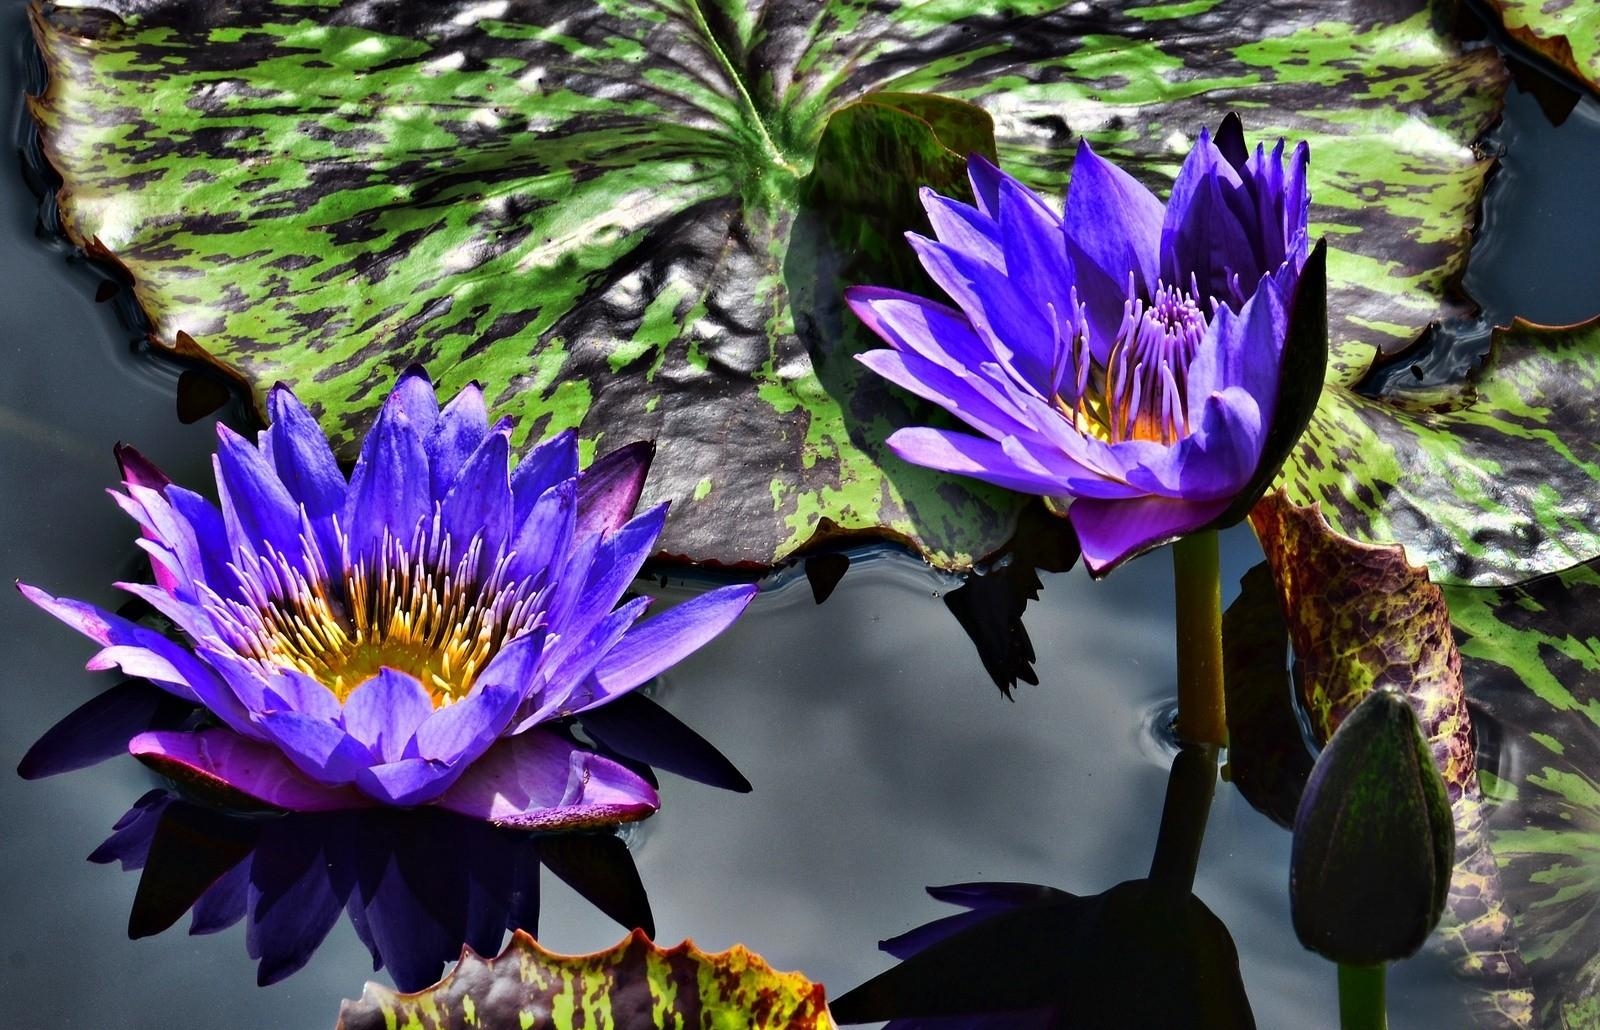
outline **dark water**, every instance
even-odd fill
[[[857,563],[826,605],[815,606],[802,576],[774,585],[736,627],[669,675],[657,698],[723,748],[755,785],[752,795],[733,795],[664,775],[662,813],[633,831],[632,843],[664,943],[689,937],[714,950],[742,941],[784,969],[802,969],[837,994],[890,964],[875,942],[948,911],[923,896],[922,885],[971,880],[1025,880],[1090,894],[1147,871],[1170,759],[1151,731],[1173,682],[1170,570],[1162,554],[1135,563],[1098,585],[1080,571],[1046,577],[1043,599],[1027,612],[1041,683],[1004,702],[989,682],[972,648],[938,598],[956,584],[905,558],[879,552]],[[113,681],[81,670],[91,646],[5,590],[0,599],[5,676],[0,734],[0,869],[4,874],[0,978],[5,1027],[322,1027],[371,975],[370,959],[347,924],[338,925],[307,968],[278,985],[259,990],[240,927],[209,937],[186,937],[184,925],[136,942],[124,933],[137,876],[83,861],[130,804],[157,781],[130,758],[31,784],[8,772],[42,730]],[[180,482],[209,482],[210,421],[182,427],[173,415],[174,371],[133,353],[110,305],[95,305],[96,277],[34,231],[37,212],[14,158],[0,163],[0,574],[114,607],[112,580],[139,574],[131,524],[102,492],[115,483],[112,443],[133,441]],[[1509,154],[1488,206],[1495,237],[1477,253],[1471,281],[1497,322],[1515,312],[1555,322],[1600,310],[1593,265],[1577,268],[1587,238],[1556,244],[1567,281],[1529,268],[1553,241],[1600,223],[1578,175],[1550,173],[1544,155],[1595,150],[1600,111],[1588,101],[1555,130],[1531,100],[1513,93],[1501,139]],[[1232,930],[1259,1027],[1319,1029],[1337,1025],[1333,968],[1299,946],[1290,928],[1286,888],[1289,838],[1224,784],[1217,791],[1195,891]],[[1391,1024],[1398,1029],[1460,1026],[1460,988],[1440,958],[1421,955],[1391,973]],[[540,938],[557,951],[609,946],[623,931],[547,875]],[[10,139],[25,29],[20,0],[0,6],[0,110]],[[1226,593],[1257,556],[1247,531],[1225,541]]]

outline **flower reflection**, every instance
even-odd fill
[[[1148,877],[1121,883],[1098,895],[1078,896],[1050,887],[1019,883],[968,883],[927,889],[932,897],[967,909],[879,943],[901,963],[843,995],[829,1006],[841,1024],[888,1020],[886,1030],[1063,1030],[1070,1028],[1202,1028],[1206,1030],[1251,1030],[1255,1024],[1243,986],[1237,952],[1225,925],[1190,891],[1215,779],[1215,751],[1190,747],[1175,757],[1155,855]]]
[[[372,809],[343,813],[294,813],[265,818],[226,813],[158,789],[142,797],[121,820],[90,860],[142,871],[128,930],[134,938],[160,933],[190,911],[190,934],[211,934],[244,922],[247,953],[258,962],[258,983],[267,986],[303,968],[343,913],[373,957],[374,969],[387,968],[400,990],[417,990],[437,980],[444,965],[457,959],[464,944],[485,955],[498,952],[507,929],[538,933],[540,865],[548,868],[625,927],[654,932],[649,903],[626,845],[613,833],[536,834],[497,827],[438,809]]]
[[[347,482],[312,414],[281,384],[268,397],[272,423],[255,444],[218,425],[217,505],[175,484],[133,451],[121,450],[126,493],[113,495],[140,527],[157,583],[120,585],[172,622],[184,642],[110,612],[21,584],[27,598],[103,646],[90,668],[118,667],[205,711],[206,719],[175,728],[149,726],[127,740],[127,749],[162,772],[254,802],[299,812],[430,804],[501,824],[540,829],[602,825],[644,817],[660,804],[652,784],[635,770],[573,740],[558,724],[615,703],[734,622],[756,591],[750,584],[719,588],[642,622],[649,598],[623,599],[664,525],[666,504],[633,515],[653,450],[646,443],[620,448],[579,472],[576,438],[565,432],[512,462],[509,421],[490,425],[478,386],[467,386],[442,411],[426,376],[416,368],[401,377],[376,419]],[[593,736],[647,761],[649,708],[638,704],[593,719]]]

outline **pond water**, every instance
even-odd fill
[[[860,553],[836,592],[820,607],[797,570],[777,578],[738,625],[669,674],[656,698],[718,745],[749,778],[754,792],[737,796],[663,773],[663,812],[629,833],[661,942],[691,937],[708,950],[743,942],[782,969],[800,969],[837,994],[892,964],[875,943],[950,911],[923,895],[924,884],[1015,879],[1091,894],[1147,872],[1172,755],[1155,732],[1174,688],[1169,561],[1158,553],[1094,585],[1081,569],[1044,577],[1043,597],[1026,612],[1040,683],[1002,699],[940,597],[957,583],[887,549]],[[241,926],[207,937],[186,936],[187,919],[158,936],[130,942],[125,931],[138,876],[83,860],[156,777],[129,757],[33,784],[0,774],[0,869],[6,871],[0,969],[9,1027],[331,1027],[340,1003],[373,976],[368,952],[343,920],[300,973],[260,989]],[[112,443],[132,441],[182,483],[209,483],[212,419],[182,426],[173,415],[176,371],[133,352],[112,304],[94,304],[98,277],[34,231],[38,211],[15,157],[0,164],[0,568],[6,576],[114,607],[113,579],[139,575],[129,524],[102,491],[116,482]],[[1488,201],[1488,234],[1475,251],[1470,281],[1490,320],[1576,321],[1600,307],[1591,241],[1600,203],[1576,173],[1600,147],[1600,107],[1585,99],[1558,129],[1531,98],[1513,89],[1498,140],[1507,154]],[[1232,932],[1258,1026],[1316,1029],[1337,1026],[1334,968],[1298,945],[1290,926],[1286,886],[1290,837],[1222,783],[1212,809],[1195,890]],[[48,726],[114,680],[81,670],[89,646],[9,591],[0,598],[6,668],[0,754],[9,768]],[[1463,992],[1444,959],[1426,952],[1391,972],[1391,1025],[1418,1029],[1464,1026]],[[623,930],[546,873],[540,939],[568,953],[611,945]],[[20,0],[0,6],[0,108],[7,133],[17,124],[26,27]],[[1259,555],[1247,530],[1224,538],[1224,602]]]

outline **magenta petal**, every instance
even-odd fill
[[[552,733],[537,729],[499,741],[436,801],[437,805],[460,814],[518,828],[548,830],[603,826],[642,818],[659,809],[659,797],[650,785],[620,764],[584,750]]]
[[[115,445],[114,452],[124,483],[130,487],[136,486],[158,493],[171,482],[165,474],[138,451],[119,442]],[[173,574],[156,562],[152,565],[156,582],[163,590],[171,591],[177,587],[177,581]],[[145,537],[160,541],[160,535],[146,528]]]
[[[651,679],[719,634],[739,617],[758,592],[756,584],[737,584],[716,589],[678,605],[661,614],[635,625],[606,656],[595,670],[596,677],[606,694],[611,695],[633,688]]]
[[[1231,503],[1232,497],[1206,502],[1194,502],[1162,497],[1145,497],[1136,499],[1109,501],[1086,498],[1075,499],[1068,511],[1068,516],[1077,534],[1083,559],[1092,574],[1098,577],[1135,554],[1201,527],[1222,514]]]
[[[191,732],[157,731],[140,734],[129,742],[129,752],[164,775],[192,786],[236,792],[252,800],[280,808],[298,811],[331,811],[365,806],[368,802],[355,790],[322,786],[302,776],[275,747],[247,740],[222,727]]]
[[[609,533],[625,524],[632,516],[637,506],[647,474],[655,453],[655,446],[652,442],[640,441],[618,448],[599,458],[577,477],[578,535]]]

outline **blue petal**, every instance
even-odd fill
[[[520,733],[538,723],[572,715],[609,700],[619,691],[606,691],[603,684],[590,675],[638,620],[650,603],[650,599],[640,597],[628,602],[597,621],[581,636],[572,634],[553,641],[544,655],[541,671],[544,689],[520,708],[512,733]],[[578,694],[579,688],[591,683],[595,692]]]
[[[225,599],[238,599],[240,595],[236,574],[227,567],[231,560],[225,522],[220,512],[210,501],[198,494],[174,484],[164,490],[164,496],[178,514],[187,521],[192,530],[203,568],[203,581]]]
[[[1105,361],[1114,334],[1121,321],[1121,305],[1127,298],[1129,273],[1133,274],[1135,294],[1150,296],[1160,273],[1159,249],[1164,208],[1152,193],[1126,172],[1095,154],[1086,140],[1081,142],[1074,161],[1063,221],[1074,278],[1091,323],[1096,358]]]
[[[220,445],[213,458],[224,521],[231,549],[234,554],[266,554],[268,545],[279,554],[292,558],[300,554],[298,507],[281,480],[255,447],[220,423],[216,426]]]
[[[262,437],[262,446],[270,449],[272,466],[293,499],[304,506],[309,516],[315,520],[343,511],[347,484],[324,434],[311,414],[286,386],[278,384],[269,392],[268,403],[271,424]]]
[[[455,542],[459,554],[474,537],[481,535],[485,545],[485,559],[492,562],[499,551],[509,544],[512,514],[512,495],[509,477],[509,439],[503,432],[489,434],[464,465],[443,499],[441,513],[445,530]]]
[[[563,616],[553,601],[551,607],[552,624],[564,636],[582,634],[612,610],[633,581],[645,561],[653,552],[667,515],[667,503],[662,503],[633,518],[620,529],[604,538],[585,574],[581,588],[573,597],[576,603],[569,614]]]
[[[408,543],[418,522],[431,510],[426,454],[418,431],[397,404],[386,403],[367,437],[351,479],[343,526],[349,541],[351,561],[373,554],[382,541],[386,530],[402,543]]]
[[[1005,395],[1006,382],[992,383],[976,370],[966,375],[953,372],[915,353],[877,350],[857,354],[856,359],[879,375],[916,395],[939,405],[957,416],[970,426],[993,439],[1027,431],[1014,402]]]
[[[418,728],[435,711],[432,699],[421,683],[413,676],[385,667],[375,676],[358,686],[345,701],[342,712],[344,731],[369,750],[369,761],[374,764],[400,760]]]
[[[758,592],[755,584],[740,584],[719,588],[680,604],[661,614],[637,624],[605,655],[594,673],[606,695],[615,695],[632,689],[659,674],[718,635],[739,617]]]
[[[990,351],[1022,381],[1045,395],[1053,380],[1054,337],[1050,320],[1042,299],[1025,295],[1013,280],[971,256],[913,235],[907,236],[927,273],[956,303]]]
[[[540,574],[554,571],[564,563],[573,540],[576,526],[577,482],[569,479],[558,483],[545,492],[533,506],[518,528],[511,544],[514,555],[507,567],[507,579],[514,582],[533,579]]]
[[[1006,257],[1001,244],[999,227],[992,217],[967,204],[940,195],[926,186],[919,191],[920,198],[936,236],[940,242],[969,254],[1002,272],[1006,272]],[[1000,172],[1005,182],[1014,181]]]
[[[356,781],[357,787],[367,795],[388,804],[404,806],[426,803],[434,799],[454,782],[462,770],[440,763],[417,758],[409,758],[377,765],[362,770]]]
[[[514,521],[518,526],[524,522],[538,499],[557,483],[575,478],[578,473],[578,451],[575,431],[567,430],[540,444],[519,460],[511,475],[511,484],[514,501]]]
[[[981,213],[991,219],[997,218],[999,210],[999,183],[1008,176],[981,154],[974,153],[969,155],[967,164],[969,181],[973,191],[977,208]]]
[[[1221,309],[1208,327],[1205,339],[1188,371],[1186,404],[1189,411],[1200,409],[1210,395],[1232,386],[1239,386],[1255,398],[1264,424],[1270,424],[1274,414],[1281,373],[1283,348],[1288,328],[1287,304],[1276,283],[1269,277],[1262,280],[1242,312],[1236,316],[1231,309]]]
[[[536,654],[531,668],[501,662],[499,669],[485,669],[477,688],[465,698],[435,711],[417,728],[415,757],[461,767],[477,759],[505,730],[535,675],[537,660]]]
[[[421,436],[425,438],[432,430],[439,416],[439,410],[436,394],[426,371],[422,366],[413,364],[402,372],[390,394],[385,400],[384,407],[394,409],[405,415]]]
[[[998,358],[961,312],[930,300],[900,291],[877,287],[850,287],[845,292],[846,301],[857,316],[873,331],[898,351],[912,351],[953,371],[958,372],[997,362]]]
[[[479,447],[488,431],[487,412],[482,391],[474,381],[461,390],[444,409],[425,440],[430,468],[430,492],[433,499],[442,499],[468,459]]]
[[[264,713],[258,717],[258,723],[298,769],[317,783],[333,786],[355,782],[370,762],[366,747],[339,727],[320,718],[299,712],[279,711]]]
[[[1067,327],[1075,321],[1076,313],[1072,298],[1073,277],[1061,221],[1035,193],[1008,177],[1001,185],[1001,205],[1000,226],[1008,275],[1017,285],[1023,296],[1030,297],[1040,310],[1047,304],[1053,306],[1058,324]],[[1070,337],[1070,328],[1063,335]]]

